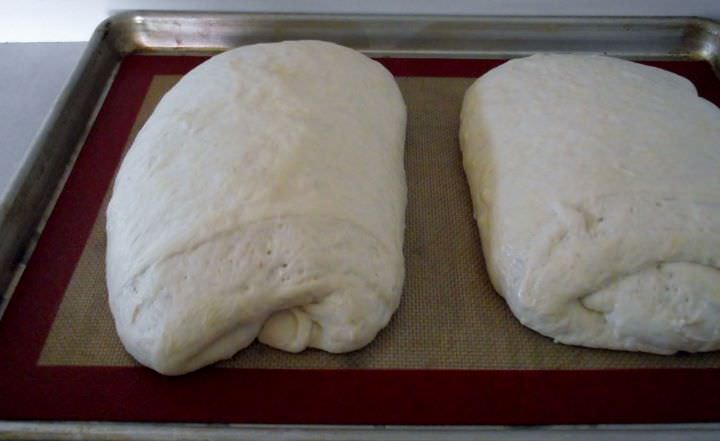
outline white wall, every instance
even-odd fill
[[[257,12],[298,12],[420,14],[577,15],[689,15],[702,16],[720,20],[720,0],[437,0],[398,0],[394,1],[372,0],[278,0],[272,1],[250,0],[67,0],[0,0],[0,42],[61,41],[86,41],[97,24],[113,12],[130,9],[177,10],[213,10]]]

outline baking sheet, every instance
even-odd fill
[[[491,286],[485,269],[478,232],[473,217],[469,191],[462,168],[458,139],[459,115],[463,94],[474,78],[397,77],[408,109],[408,119],[405,164],[408,184],[408,204],[405,248],[406,276],[402,303],[391,323],[367,348],[340,356],[312,349],[300,354],[290,354],[256,343],[219,366],[231,368],[310,368],[413,369],[590,369],[720,367],[720,353],[668,356],[573,347],[558,344],[520,325]],[[38,362],[42,365],[107,366],[135,366],[136,362],[125,352],[116,334],[108,307],[104,273],[105,241],[105,210],[108,194],[66,292]],[[158,75],[154,77],[132,130],[131,140],[161,97],[181,76]]]
[[[491,64],[483,59],[518,57],[539,51],[593,52],[644,60],[678,60],[672,66],[720,104],[718,81],[709,69],[720,61],[719,25],[705,19],[629,17],[448,17],[269,15],[141,12],[122,13],[101,24],[3,203],[9,209],[0,213],[0,289],[14,271],[28,263],[0,325],[0,419],[102,421],[91,427],[80,423],[63,423],[63,427],[33,422],[19,426],[0,421],[0,434],[23,439],[34,433],[70,434],[74,438],[116,435],[108,421],[169,422],[173,424],[119,425],[124,433],[189,434],[193,432],[178,422],[217,423],[354,424],[496,424],[674,423],[720,420],[720,377],[716,368],[670,366],[638,369],[546,368],[461,369],[457,368],[356,368],[326,369],[210,368],[177,378],[166,378],[124,360],[108,365],[120,346],[107,339],[107,310],[89,304],[77,315],[65,297],[65,289],[76,276],[76,263],[93,255],[85,240],[96,228],[95,212],[102,204],[105,190],[153,76],[184,73],[197,63],[184,57],[136,57],[130,53],[195,54],[206,56],[231,47],[261,41],[310,38],[331,40],[376,56],[402,57],[383,60],[398,75],[441,77],[476,76]],[[29,262],[31,238],[50,204],[43,195],[64,182],[61,178],[79,144],[84,146]],[[565,427],[551,433],[546,427],[528,429],[536,439],[587,438],[586,426]],[[676,432],[686,439],[706,427],[701,425],[642,426],[658,437]],[[366,426],[381,438],[394,437],[416,438],[401,428]],[[98,323],[96,345],[79,345],[71,339],[88,334],[86,323]],[[263,426],[279,438],[302,437],[295,426]],[[408,349],[431,354],[446,342],[417,340]],[[459,427],[447,437],[487,436],[487,429]],[[409,308],[405,303],[379,341],[391,334]],[[336,426],[316,426],[312,429],[335,440],[341,431]],[[265,351],[264,360],[281,353],[257,345],[244,352]],[[476,338],[486,352],[503,342]],[[598,439],[612,439],[618,428],[591,434]],[[122,62],[101,109],[100,104],[118,65]],[[493,294],[484,298],[503,308],[502,300]],[[557,346],[510,321],[546,345]],[[86,130],[98,108],[100,112],[86,139]],[[239,435],[238,426],[215,426]],[[94,264],[95,284],[105,283]],[[449,272],[451,267],[442,261],[436,271]],[[434,201],[433,207],[449,207],[447,201]],[[431,292],[431,301],[449,301]],[[96,260],[102,260],[102,249],[95,249]],[[53,355],[51,349],[76,353]],[[67,311],[74,320],[62,320]],[[511,439],[517,431],[504,432]],[[432,213],[442,219],[448,213]],[[448,323],[458,318],[445,316]]]

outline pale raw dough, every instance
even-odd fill
[[[460,134],[464,165],[469,182],[491,281],[523,324],[562,343],[665,354],[681,351],[711,351],[720,347],[720,109],[698,96],[689,80],[663,70],[604,56],[562,55],[539,55],[507,62],[478,79],[465,95]]]
[[[368,344],[388,322],[399,303],[404,274],[402,251],[406,194],[403,160],[406,114],[404,102],[392,75],[378,63],[353,50],[315,40],[247,46],[223,53],[196,67],[166,94],[136,138],[118,172],[107,214],[107,278],[111,308],[122,343],[139,362],[165,374],[181,374],[230,357],[256,339],[279,349],[296,352],[312,347],[336,353],[355,350]]]

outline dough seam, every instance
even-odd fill
[[[135,276],[130,277],[126,283],[121,288],[121,292],[125,291],[126,287],[132,285],[154,266],[158,266],[177,256],[190,253],[203,246],[239,232],[242,230],[258,224],[286,219],[305,219],[334,221],[349,225],[372,238],[380,247],[383,252],[389,253],[388,247],[377,237],[368,230],[360,225],[350,221],[336,217],[330,216],[287,215],[285,216],[275,216],[259,219],[255,221],[246,223],[215,233],[204,239],[196,242],[180,250],[169,253],[161,259],[148,265],[140,270]]]

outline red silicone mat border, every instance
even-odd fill
[[[36,364],[62,298],[120,160],[129,133],[154,74],[184,74],[206,58],[192,57],[128,56],[123,63],[0,324],[0,419],[208,422],[237,423],[404,424],[542,424],[691,422],[720,420],[720,369],[668,369],[544,371],[522,370],[282,370],[207,368],[182,377],[165,377],[140,367],[49,367]],[[398,76],[476,76],[501,63],[496,60],[382,59],[383,64]],[[705,97],[720,105],[719,83],[706,62],[664,62],[652,63],[690,78]]]

